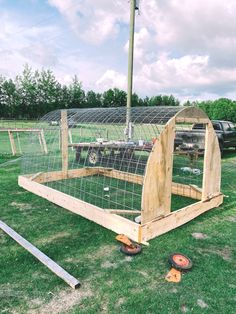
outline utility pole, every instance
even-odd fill
[[[130,0],[130,28],[129,49],[128,70],[128,80],[127,101],[126,122],[126,128],[125,132],[126,138],[127,141],[131,139],[132,135],[132,128],[130,120],[131,120],[131,111],[132,99],[133,79],[133,67],[134,47],[134,40],[135,20],[135,11],[139,9],[138,0]]]

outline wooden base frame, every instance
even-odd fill
[[[69,141],[67,113],[64,109],[61,113],[61,155],[62,167],[61,171],[57,171],[44,173],[37,173],[19,177],[19,185],[27,190],[48,200],[72,212],[80,215],[115,232],[124,234],[133,240],[139,243],[147,243],[147,241],[178,227],[190,221],[201,214],[215,207],[218,207],[223,201],[223,196],[220,191],[221,171],[221,159],[219,146],[217,138],[211,122],[203,111],[195,107],[188,107],[181,110],[170,119],[155,142],[149,155],[144,176],[138,174],[125,172],[110,168],[99,167],[76,169],[68,170],[68,157]],[[44,183],[64,180],[89,176],[100,175],[136,184],[142,185],[142,195],[141,208],[135,208],[132,212],[122,209],[103,209],[44,185]],[[194,185],[188,185],[172,182],[173,156],[176,123],[202,123],[206,125],[204,162],[202,189]],[[173,212],[171,212],[171,195],[174,194],[187,197],[197,200],[197,202]],[[122,214],[127,215],[135,214],[141,216],[141,224],[136,223],[122,216]]]
[[[127,173],[107,168],[93,167],[95,168],[88,168],[68,170],[66,179],[63,171],[58,171],[46,173],[38,173],[33,175],[19,176],[18,182],[20,186],[27,190],[52,202],[57,205],[92,221],[119,234],[120,233],[127,235],[131,239],[139,243],[147,244],[147,241],[178,227],[188,222],[203,213],[215,207],[218,207],[223,201],[223,195],[220,193],[209,200],[205,201],[199,201],[174,212],[169,213],[144,224],[139,224],[119,215],[126,214],[141,214],[143,211],[132,211],[105,209],[100,208],[96,206],[73,197],[44,185],[44,183],[100,174],[107,176],[114,174],[114,178],[123,179]],[[193,198],[198,200],[201,199],[201,192],[194,186],[190,186],[177,183],[172,183],[172,193],[174,194]],[[142,185],[143,177],[134,175],[132,182]]]

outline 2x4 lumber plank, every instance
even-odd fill
[[[38,129],[22,128],[0,128],[0,132],[9,132],[7,131],[14,132],[39,132],[42,130]]]
[[[170,212],[171,202],[172,177],[173,159],[174,142],[175,130],[175,119],[172,118],[167,124],[164,129],[160,135],[157,139],[151,152],[147,163],[145,176],[144,177],[142,195],[142,215],[142,224],[146,223],[150,221],[159,216],[168,214]]]
[[[109,168],[94,167],[89,168],[74,169],[68,170],[67,174],[67,178],[64,177],[62,171],[57,171],[42,173],[41,172],[33,175],[29,178],[33,181],[40,183],[44,183],[57,181],[66,179],[70,179],[77,178],[99,174],[110,177],[141,185],[143,180],[143,176],[141,175],[130,174],[125,172],[120,171]],[[197,188],[193,186],[172,182],[172,193],[174,194],[192,198],[201,200],[201,189]]]
[[[197,188],[194,186],[190,185],[186,185],[179,183],[172,182],[172,194],[178,195],[195,199],[200,200],[201,200],[202,196],[202,192],[201,189]]]
[[[28,178],[23,176],[19,176],[18,181],[18,185],[29,191],[48,200],[53,203],[66,209],[85,218],[97,223],[98,224],[117,233],[124,233],[134,241],[138,241],[139,237],[139,225],[123,217],[105,212],[104,210],[94,205],[90,204],[61,192],[33,181]]]
[[[122,214],[126,215],[127,214],[136,215],[141,213],[141,211],[133,210],[125,210],[119,209],[121,210],[117,209],[105,209],[106,212],[113,214]]]
[[[221,179],[221,157],[218,138],[215,133],[215,131],[211,122],[209,122],[206,127],[205,144],[204,165],[203,182],[203,186],[202,199],[203,201],[211,198],[211,197],[220,193]]]
[[[62,171],[57,171],[42,173],[35,174],[35,178],[34,175],[31,178],[31,180],[39,183],[45,183],[63,180],[68,179],[78,178],[82,177],[95,175],[99,173],[99,169],[94,167],[95,168],[90,168],[72,169],[67,171],[67,177],[65,177]]]
[[[150,222],[141,226],[142,232],[142,241],[147,241],[161,235],[182,225],[192,220],[203,213],[213,208],[217,207],[221,205],[223,201],[223,196],[224,195],[220,194],[205,202],[201,201],[193,204],[171,213],[163,218],[157,219]]]
[[[41,130],[40,133],[41,138],[43,146],[44,153],[47,154],[48,154],[48,150],[47,145],[44,134],[44,130]]]
[[[122,171],[116,170],[117,169],[112,169],[100,168],[99,173],[107,177],[109,177],[121,180],[128,182],[142,185],[143,181],[143,177],[144,176],[135,174]]]
[[[80,286],[80,282],[75,278],[72,276],[50,258],[46,255],[15,231],[2,221],[0,219],[0,228],[13,239],[24,248],[34,256],[55,274],[62,279],[69,285],[74,289],[78,288]]]
[[[62,110],[61,113],[61,148],[62,166],[62,171],[65,178],[67,176],[68,166],[68,127],[67,116],[67,112],[66,110]]]

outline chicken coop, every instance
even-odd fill
[[[43,153],[38,142],[37,135],[31,134],[29,141],[29,152],[22,158],[22,173],[19,177],[19,186],[58,205],[117,233],[124,234],[134,241],[145,244],[149,240],[180,226],[186,223],[205,212],[220,205],[223,201],[223,196],[220,189],[221,179],[221,157],[218,141],[211,122],[205,113],[196,107],[180,107],[143,107],[131,108],[129,114],[130,119],[127,124],[127,108],[74,109],[53,111],[44,116],[35,127],[43,131],[48,150],[47,155]],[[203,141],[200,146],[191,135],[191,128],[194,123],[200,123],[205,125]],[[186,137],[192,140],[186,142]]]

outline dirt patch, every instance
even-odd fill
[[[197,251],[201,254],[214,254],[219,256],[223,258],[223,260],[228,261],[232,261],[232,253],[230,248],[226,246],[227,247],[221,248],[223,249],[213,248],[204,249],[202,248],[198,248]]]
[[[5,244],[7,242],[6,239],[7,238],[5,234],[0,231],[0,244]]]
[[[91,258],[96,260],[101,259],[103,259],[107,257],[112,255],[116,250],[117,252],[117,246],[115,245],[103,245],[95,251],[91,254],[89,254],[85,257]]]
[[[177,294],[176,293],[179,291],[175,288],[172,288],[174,289],[171,289],[171,293]]]
[[[88,298],[93,296],[93,294],[89,287],[86,287],[84,284],[83,287],[75,291],[73,291],[69,288],[66,290],[61,291],[59,294],[53,296],[49,303],[45,304],[40,304],[40,300],[39,299],[33,300],[30,301],[28,313],[31,314],[45,314],[54,313],[52,314],[64,313],[68,311],[74,307],[76,305],[80,304],[83,299]]]
[[[116,302],[115,308],[118,309],[120,309],[120,305],[121,307],[125,302],[125,298],[121,297],[122,298],[119,298]]]
[[[202,233],[192,233],[191,235],[196,239],[207,239],[208,237],[206,234]]]
[[[47,237],[47,238],[38,239],[36,242],[36,245],[40,245],[50,243],[62,238],[65,238],[70,236],[72,235],[68,232],[61,232],[48,236]]]
[[[183,304],[183,306],[182,304],[180,309],[182,313],[187,313],[189,310],[187,306]]]
[[[84,255],[84,259],[92,260],[94,261],[101,260],[106,260],[113,255],[114,252],[117,251],[117,246],[113,245],[106,245],[99,247],[97,250],[92,253],[86,253],[88,254]],[[65,262],[74,263],[79,263],[81,262],[81,258],[71,257],[65,259]]]
[[[132,256],[126,256],[124,260],[124,262],[132,262],[133,258]]]
[[[24,194],[29,192],[27,191],[19,191],[11,193],[11,195],[19,195]]]
[[[227,221],[232,222],[236,222],[236,216],[229,216],[224,219]]]
[[[13,202],[11,203],[10,204],[10,205],[15,207],[19,209],[21,211],[30,210],[32,207],[33,206],[27,203],[23,203]]]
[[[202,299],[198,299],[197,301],[197,305],[203,309],[203,308],[207,308],[208,306]]]
[[[139,274],[146,278],[150,277],[149,276],[149,274],[147,272],[143,271],[137,271],[138,273]]]
[[[106,261],[101,264],[101,268],[109,269],[110,268],[114,268],[114,269],[118,267],[118,264],[107,261]]]

